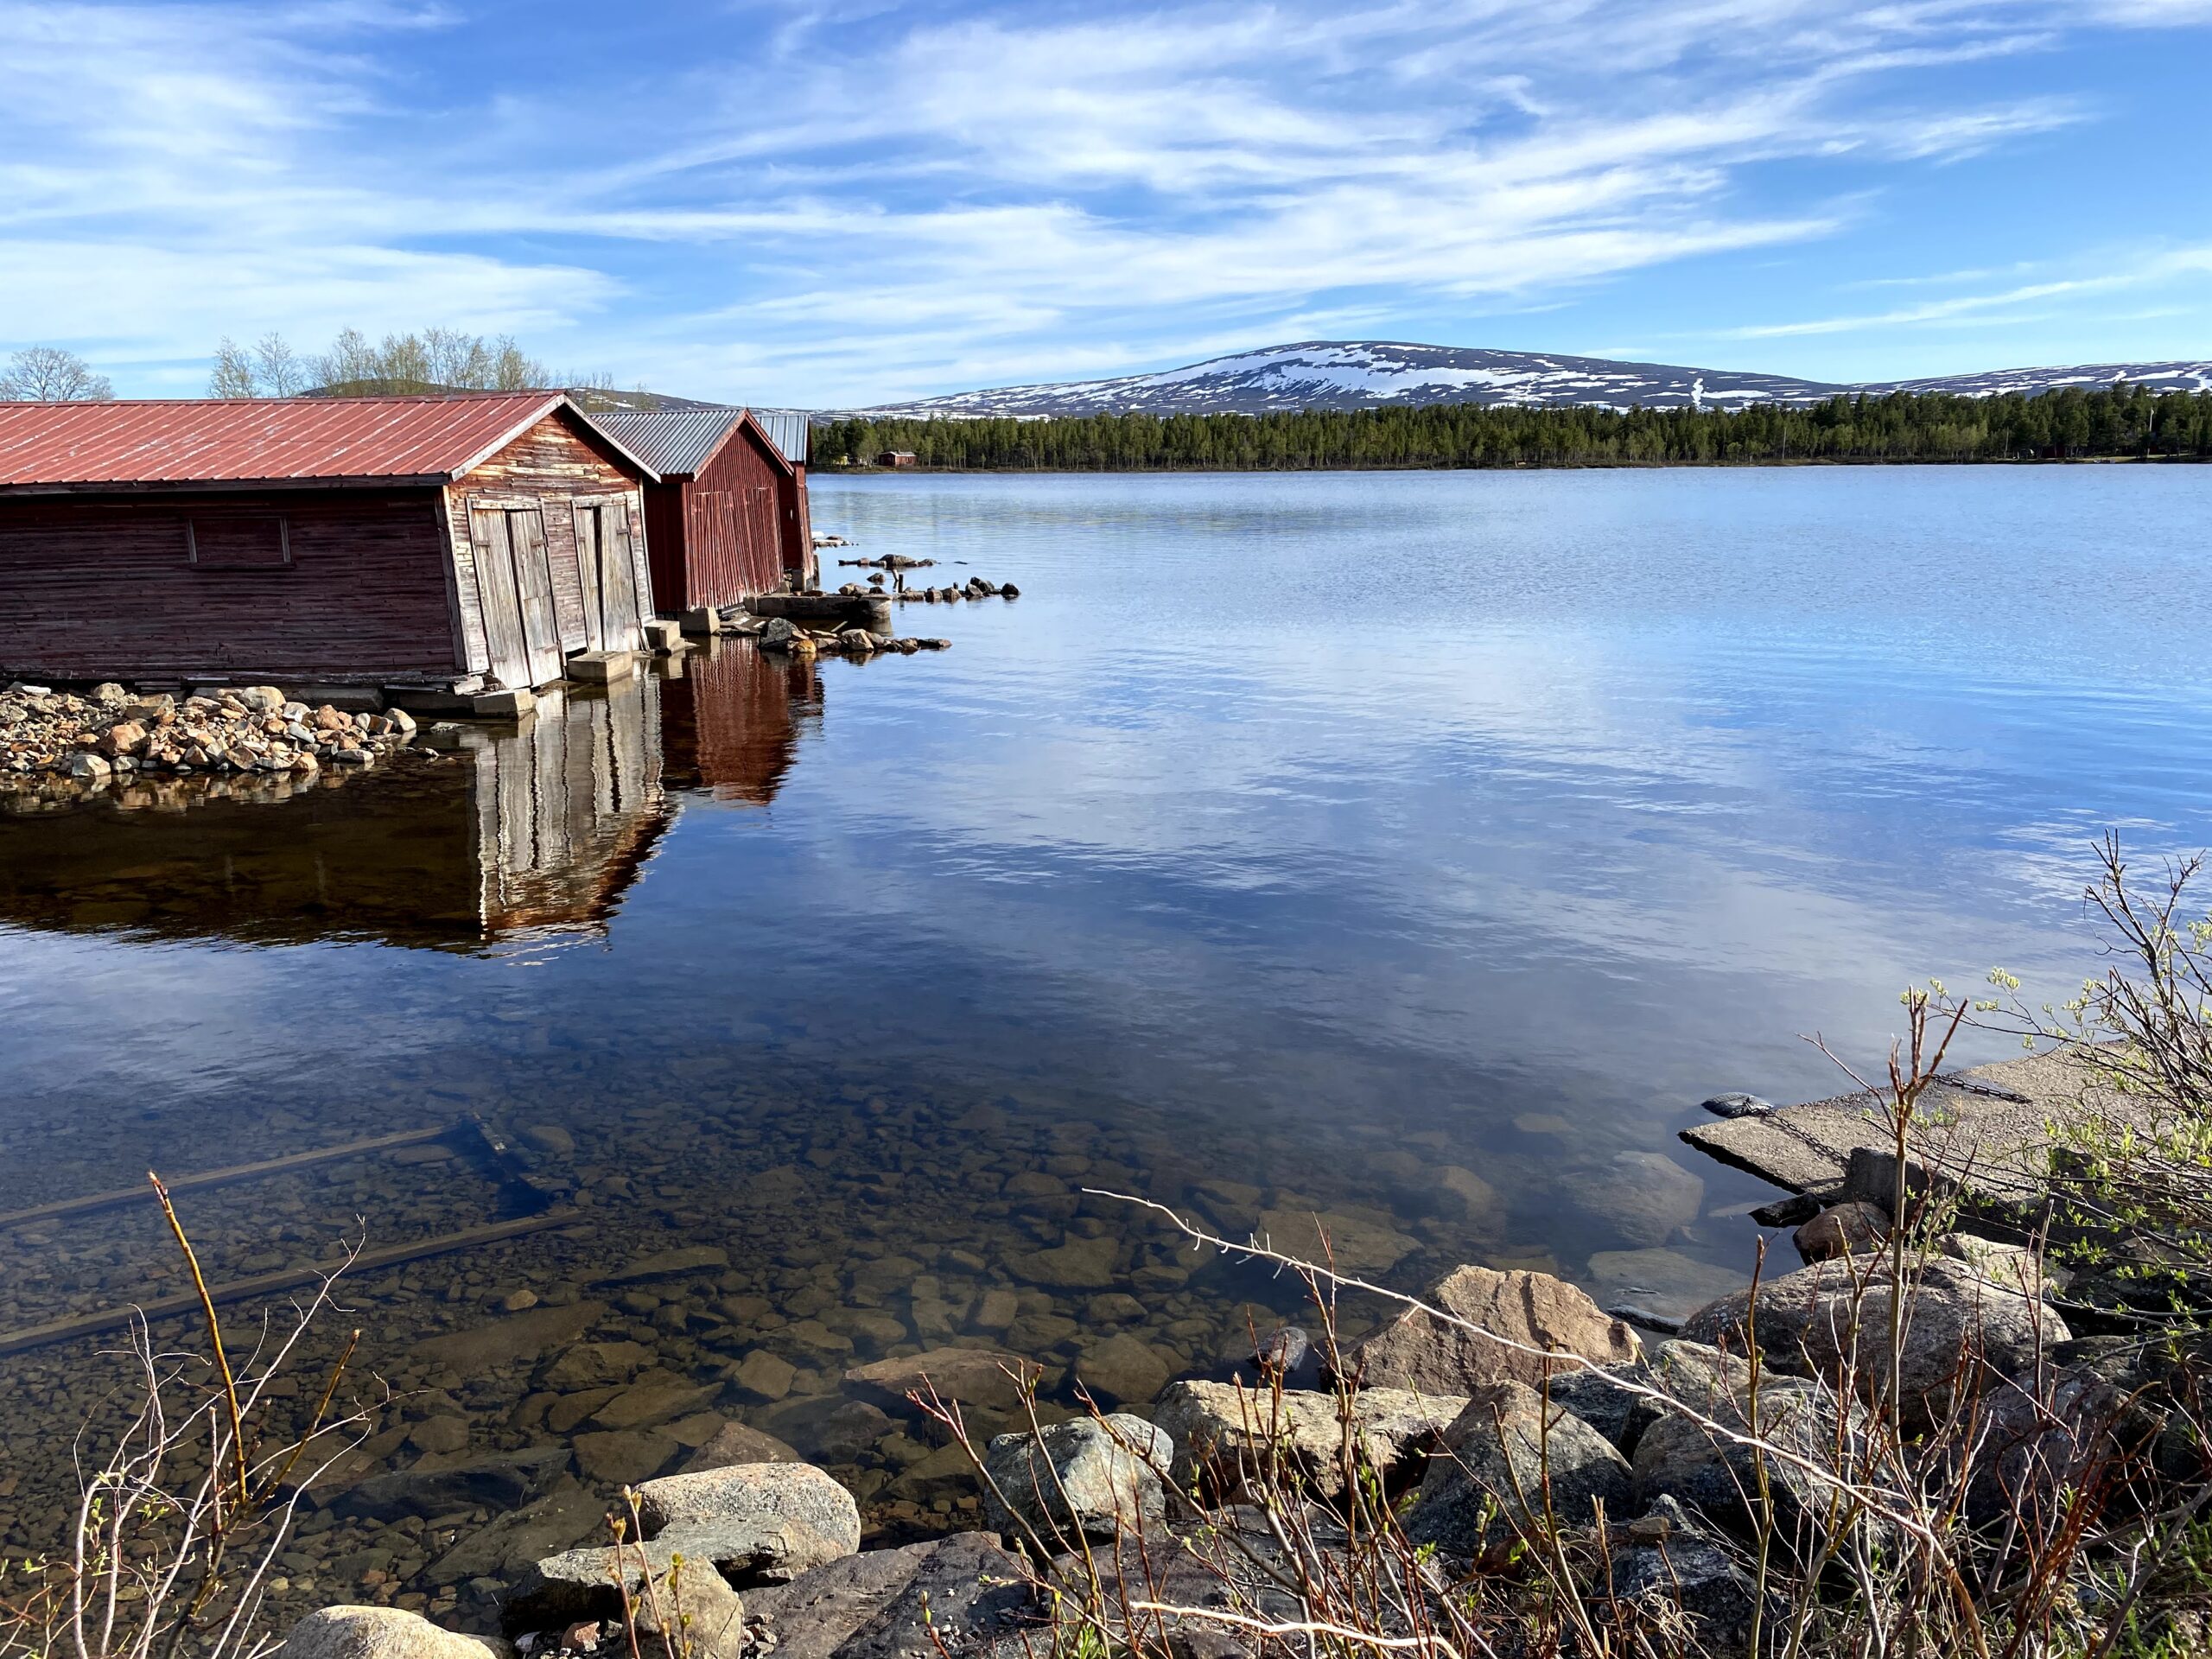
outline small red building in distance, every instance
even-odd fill
[[[639,647],[649,604],[641,490],[654,473],[557,392],[425,397],[0,404],[0,677],[427,684],[470,682],[519,689],[558,680],[569,652]]]
[[[811,583],[816,573],[806,486],[808,426],[804,415],[762,415],[742,407],[711,407],[609,411],[592,414],[592,419],[658,474],[645,491],[645,523],[655,603],[663,613],[728,604],[781,588],[787,572]]]

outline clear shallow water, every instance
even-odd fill
[[[1689,1262],[1740,1268],[1757,1187],[1676,1145],[1702,1096],[1739,1087],[1784,1100],[1835,1091],[1837,1075],[1800,1033],[1878,1063],[1906,982],[2005,967],[2056,990],[2091,962],[2075,899],[2089,838],[2113,823],[2145,854],[2205,841],[2212,670],[2202,549],[2212,472],[2082,468],[821,480],[814,517],[871,556],[898,551],[1022,587],[1019,602],[902,608],[901,629],[950,638],[949,653],[787,671],[741,647],[605,700],[579,696],[527,734],[292,800],[0,819],[0,1209],[482,1113],[575,1224],[360,1279],[355,1294],[385,1373],[466,1416],[473,1455],[572,1439],[517,1406],[547,1391],[534,1358],[455,1376],[412,1344],[487,1321],[513,1290],[608,1304],[595,1336],[629,1335],[702,1388],[762,1347],[799,1368],[786,1400],[713,1399],[836,1465],[884,1529],[931,1525],[935,1494],[858,1428],[825,1429],[843,1367],[921,1343],[995,1340],[1080,1367],[1105,1335],[1135,1335],[1168,1371],[1212,1367],[1236,1343],[1243,1298],[1289,1306],[1283,1286],[1191,1258],[1125,1211],[1023,1176],[1146,1193],[1236,1229],[1325,1211],[1378,1268],[1411,1283],[1459,1259],[1548,1265],[1615,1296]],[[374,1247],[484,1224],[531,1202],[463,1157],[420,1164],[363,1158],[199,1199],[187,1212],[232,1276],[301,1259],[359,1216]],[[123,1222],[15,1232],[0,1325],[15,1327],[154,1293],[160,1239]],[[78,1409],[88,1342],[1,1358],[0,1519],[29,1537],[51,1513],[54,1416]],[[1100,1237],[1135,1314],[1033,1260],[1070,1237]],[[616,1289],[600,1275],[674,1247],[721,1249],[728,1261]],[[334,1559],[376,1545],[351,1519],[323,1534]],[[1672,1157],[1703,1195],[1637,1160]]]

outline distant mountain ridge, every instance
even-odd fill
[[[2118,364],[1996,371],[1907,381],[1845,385],[1762,373],[1540,353],[1382,341],[1310,341],[1241,353],[1160,372],[1088,381],[986,389],[846,411],[856,416],[897,418],[1079,416],[1107,413],[1203,414],[1464,404],[1491,405],[1739,409],[1755,404],[1808,404],[1841,394],[1935,391],[1978,397],[2135,382],[2159,390],[2212,391],[2212,361]]]

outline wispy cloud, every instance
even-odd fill
[[[517,43],[510,15],[356,1],[181,5],[0,2],[0,51],[13,75],[0,126],[0,332],[73,343],[163,385],[196,382],[213,336],[281,327],[313,344],[349,322],[373,330],[434,320],[526,334],[543,353],[698,391],[826,403],[1152,362],[1418,307],[1522,311],[1663,266],[1827,238],[1859,220],[1883,177],[1987,153],[2096,118],[2094,98],[1942,79],[2056,53],[2083,29],[2189,27],[2212,10],[2192,0],[1279,0],[1152,10],[766,3],[683,18],[680,41],[645,27],[620,55],[604,53],[604,13],[551,0],[531,14],[541,39]],[[1956,315],[2076,292],[2065,283],[1935,302]],[[1739,331],[1743,339],[1846,332],[1885,321],[1842,315]],[[1777,192],[1775,168],[1827,168]],[[1939,315],[1923,306],[1890,315],[1902,327]]]
[[[1747,326],[1727,331],[1728,338],[1751,339],[1817,335],[1988,319],[1993,314],[2018,312],[2056,299],[2151,287],[2174,281],[2212,275],[2212,245],[2096,260],[2099,269],[2089,274],[2013,285],[1992,291],[1962,295],[1878,312],[1780,323]]]

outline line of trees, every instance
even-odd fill
[[[1761,404],[1736,410],[1513,407],[1462,404],[1245,415],[1106,415],[1054,419],[844,419],[817,429],[814,453],[830,464],[868,465],[889,451],[912,451],[918,467],[977,470],[1285,470],[1550,467],[1800,461],[1920,462],[2111,457],[2212,459],[2212,396],[2125,386],[1980,398],[1939,393],[1840,396],[1801,409]]]
[[[72,402],[106,400],[114,396],[111,381],[94,372],[82,358],[62,348],[35,345],[12,353],[5,374],[0,374],[0,402]]]
[[[387,334],[378,345],[353,327],[340,332],[327,353],[303,358],[277,333],[271,331],[249,349],[226,335],[217,347],[208,388],[210,397],[229,398],[289,397],[314,389],[335,396],[432,391],[444,390],[529,390],[555,384],[546,365],[525,353],[512,335],[491,340],[461,330],[431,327],[418,333]]]

